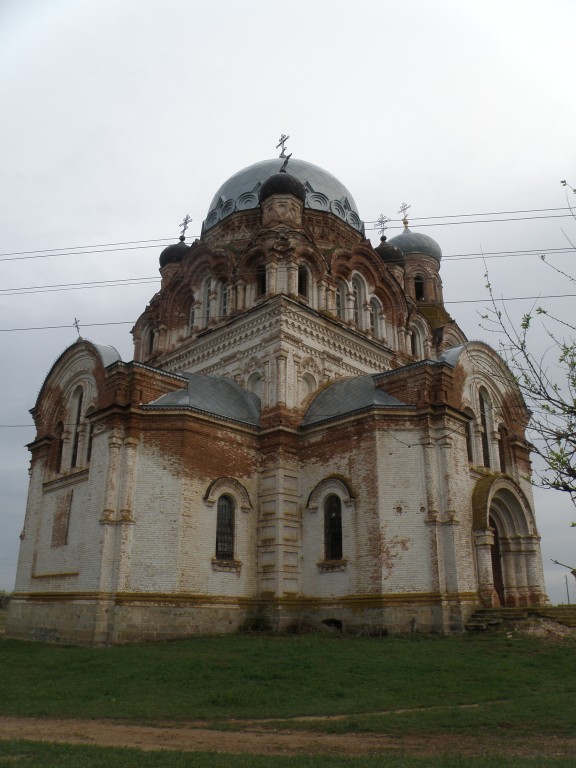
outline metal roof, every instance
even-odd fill
[[[359,231],[364,232],[364,226],[359,216],[356,204],[350,192],[339,180],[326,170],[300,159],[290,158],[286,172],[303,183],[306,190],[305,206],[312,209],[331,212]],[[281,157],[261,161],[241,170],[229,178],[217,191],[211,203],[203,228],[207,230],[236,211],[254,209],[259,207],[259,191],[263,183],[271,176],[279,172],[284,161]]]
[[[350,413],[373,406],[393,406],[406,404],[375,386],[375,380],[380,374],[373,374],[337,381],[321,391],[311,404],[305,414],[301,425],[305,426]]]
[[[235,382],[222,376],[214,376],[196,373],[182,372],[182,376],[188,379],[188,386],[184,389],[165,394],[156,400],[148,404],[145,408],[189,408],[233,420],[253,425],[259,425],[260,409],[260,399],[254,394],[246,391]]]

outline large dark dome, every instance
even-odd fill
[[[363,223],[360,219],[355,201],[346,187],[329,172],[317,166],[302,160],[290,158],[287,169],[288,174],[297,179],[305,186],[305,207],[316,210],[331,212],[360,232],[364,232]],[[238,172],[228,179],[217,191],[210,205],[203,229],[208,230],[226,217],[237,211],[256,209],[259,205],[259,193],[264,183],[271,177],[279,173],[284,162],[283,158],[275,158],[256,163]]]

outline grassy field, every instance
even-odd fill
[[[490,757],[478,758],[442,756],[433,759],[414,757],[397,754],[351,758],[328,755],[300,756],[296,757],[245,755],[219,755],[211,753],[142,752],[138,750],[15,742],[0,742],[0,768],[117,768],[570,768],[575,765],[572,758],[561,761],[551,758],[522,758]]]
[[[412,737],[458,737],[462,743],[490,743],[491,755],[483,757],[381,755],[377,757],[300,756],[291,758],[169,753],[155,758],[151,752],[8,742],[0,742],[0,765],[45,766],[167,766],[283,766],[419,766],[574,766],[576,758],[547,756],[514,758],[509,746],[539,739],[543,742],[573,736],[576,731],[576,643],[570,640],[548,641],[516,635],[493,634],[442,638],[358,638],[336,635],[200,637],[175,643],[96,649],[43,645],[0,639],[0,716],[105,718],[132,723],[194,721],[213,729],[240,730],[257,721],[258,729],[365,734],[384,734],[400,740]]]

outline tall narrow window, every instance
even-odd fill
[[[71,468],[76,468],[78,461],[78,455],[80,436],[80,430],[82,414],[83,394],[83,390],[79,387],[74,394],[74,401],[73,405],[74,411],[73,418],[74,416],[74,425],[73,442],[71,460]]]
[[[60,473],[62,470],[62,465],[64,442],[63,436],[64,428],[61,422],[56,426],[55,433],[56,441],[54,459],[54,469],[56,473]]]
[[[233,498],[228,495],[223,495],[218,499],[217,510],[216,543],[216,559],[221,560],[234,560],[234,518],[235,504]]]
[[[148,335],[148,354],[150,357],[153,353],[154,349],[154,331],[150,328]]]
[[[467,454],[468,462],[472,464],[474,463],[474,430],[475,420],[474,416],[471,411],[468,415],[471,417],[465,427]]]
[[[228,285],[226,282],[222,282],[220,288],[220,319],[225,318],[228,314]]]
[[[338,495],[332,494],[326,498],[324,505],[324,526],[325,548],[325,560],[341,560],[343,555],[342,538],[342,523],[341,500]]]
[[[353,280],[352,286],[353,302],[353,318],[354,324],[358,327],[360,327],[362,296],[360,287],[357,281]]]
[[[206,280],[204,287],[203,298],[203,306],[204,326],[208,326],[210,319],[210,296],[211,292],[210,287],[210,280]]]
[[[504,426],[500,425],[498,429],[499,436],[499,440],[498,445],[499,449],[500,471],[504,474],[507,470],[507,464],[506,457],[508,445],[508,436],[506,428]]]
[[[424,300],[424,280],[422,276],[418,275],[414,279],[414,284],[415,296],[416,300]]]
[[[370,329],[376,338],[382,338],[381,315],[381,306],[379,302],[376,298],[372,298],[369,303],[370,317]]]
[[[485,467],[490,468],[490,458],[489,441],[490,421],[489,404],[487,399],[481,391],[479,394],[480,412],[482,432],[482,445],[483,463]]]
[[[195,322],[195,301],[194,296],[192,296],[190,305],[189,320],[189,330],[193,330]]]
[[[340,319],[344,319],[345,313],[345,291],[343,285],[340,283],[338,283],[335,296],[335,304],[336,314]]]
[[[298,268],[298,295],[308,298],[308,292],[309,288],[308,281],[308,271],[305,265],[300,265]]]
[[[87,409],[85,416],[86,422],[86,441],[87,445],[86,450],[86,464],[90,463],[91,459],[93,443],[93,430],[92,425],[88,419],[89,415],[93,413],[95,409],[92,407]]]
[[[265,265],[261,264],[257,267],[256,274],[256,293],[258,297],[265,295],[267,290],[267,282],[266,269]]]

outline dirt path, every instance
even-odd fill
[[[255,721],[234,722],[234,727],[242,726],[242,730],[226,731],[211,730],[199,724],[172,724],[136,725],[104,720],[59,719],[0,717],[0,739],[18,739],[133,748],[148,750],[208,751],[226,753],[273,754],[323,754],[364,755],[392,751],[421,755],[440,754],[480,755],[489,754],[524,756],[570,756],[576,754],[576,738],[564,739],[523,739],[521,743],[511,743],[503,734],[485,743],[475,738],[447,736],[428,738],[411,737],[397,739],[387,735],[367,734],[330,734],[311,732],[261,729]]]

